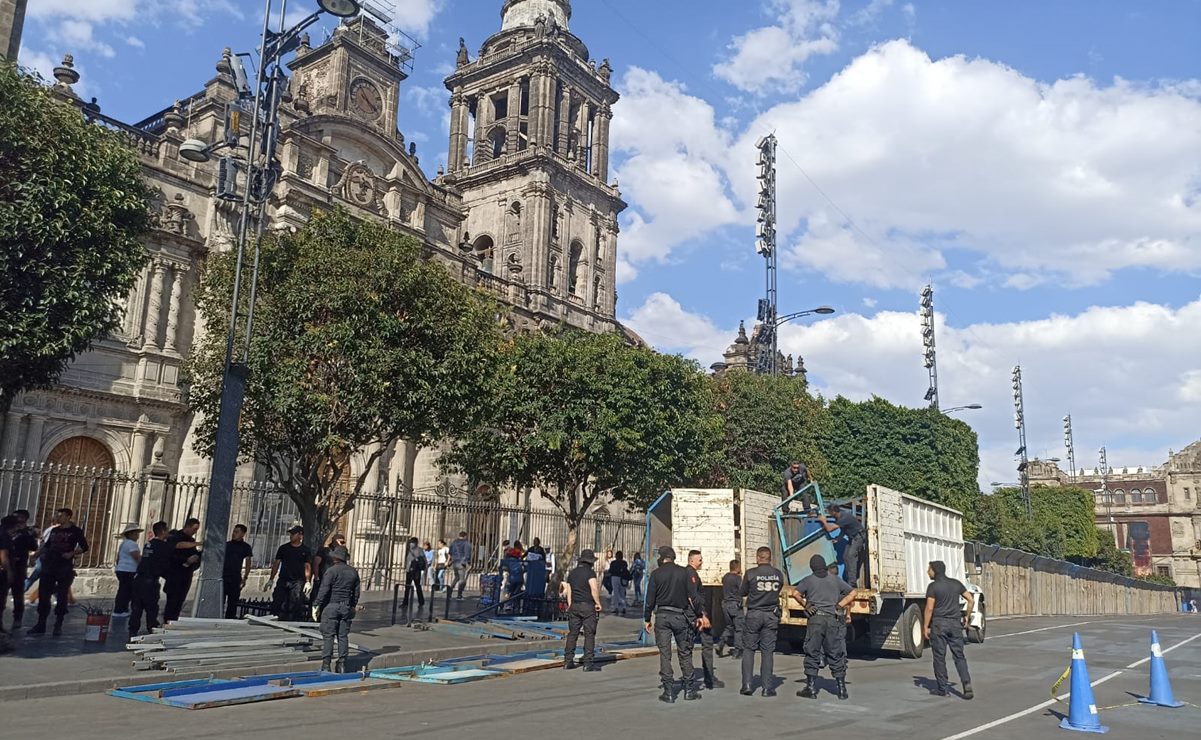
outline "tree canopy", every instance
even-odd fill
[[[18,392],[54,383],[70,360],[90,347],[92,341],[119,327],[121,304],[148,256],[140,238],[148,226],[148,193],[136,154],[114,133],[85,121],[77,107],[55,99],[39,80],[23,73],[11,64],[0,62],[0,225],[0,413],[7,409]]]
[[[480,482],[534,489],[557,508],[569,525],[564,564],[573,556],[579,523],[602,494],[643,508],[665,489],[695,479],[697,468],[719,432],[720,421],[713,413],[713,401],[706,377],[695,362],[629,346],[617,335],[566,331],[557,335],[521,335],[511,341],[502,355],[503,374],[490,418],[479,428],[459,437],[456,446],[443,457],[446,465]]]
[[[311,543],[323,539],[334,522],[352,507],[382,449],[398,439],[410,440],[421,446],[467,432],[484,418],[488,400],[495,397],[496,359],[501,342],[498,309],[480,294],[454,281],[441,264],[423,259],[419,243],[380,224],[360,222],[338,211],[316,215],[300,232],[269,235],[263,242],[245,405],[240,420],[242,451],[264,466],[297,506]],[[188,366],[193,407],[203,415],[196,443],[201,454],[212,454],[220,397],[225,338],[235,265],[233,253],[212,256],[202,281],[197,306],[209,332],[197,345]],[[358,475],[350,479],[350,460],[359,455]]]
[[[1094,501],[1092,492],[1076,487],[1034,486],[1031,490],[1031,514],[1027,515],[1020,488],[1001,488],[990,494],[980,494],[976,503],[977,538],[987,543],[1010,547],[1047,557],[1084,562],[1097,556],[1099,543],[1094,517]]]
[[[830,418],[821,401],[810,395],[803,377],[761,375],[745,372],[730,372],[712,380],[717,411],[723,420],[722,432],[708,461],[704,476],[705,484],[716,487],[744,487],[767,492],[779,492],[784,469],[794,460],[805,462],[813,478],[824,482],[829,472],[823,444],[830,434]]]

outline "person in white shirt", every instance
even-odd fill
[[[118,582],[118,587],[113,610],[113,616],[128,616],[133,587],[133,580],[136,573],[141,554],[138,542],[140,534],[145,530],[132,523],[124,527],[121,534],[122,538],[118,550],[115,571]]]
[[[440,591],[445,585],[445,575],[450,563],[450,550],[445,540],[438,540],[435,556],[435,560],[434,591]]]

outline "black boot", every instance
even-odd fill
[[[804,688],[797,692],[797,696],[802,698],[813,699],[817,697],[817,692],[815,685],[814,677],[806,675]]]
[[[586,663],[583,668],[583,672],[598,672],[601,670],[600,666],[592,662]]]
[[[321,665],[320,670],[323,672],[331,672],[331,659],[323,659]]]
[[[972,700],[974,697],[974,692],[970,683],[967,683],[963,685],[962,693],[965,700]]]
[[[704,684],[706,689],[710,690],[725,688],[725,683],[717,679],[714,671],[705,671]]]
[[[334,665],[333,672],[338,674],[342,674],[346,673],[345,664],[345,659],[338,659]]]
[[[56,616],[55,622],[52,633],[53,636],[57,637],[62,635],[63,622],[64,618],[61,616]]]
[[[845,678],[836,678],[837,690],[837,695],[838,699],[843,700],[849,699],[849,692],[848,692]]]
[[[684,697],[685,701],[693,701],[700,698],[700,694],[697,688],[695,681],[691,680],[686,682],[684,689]]]
[[[724,653],[725,649],[725,643],[719,643],[716,647],[716,653],[717,657],[721,658],[725,657]]]
[[[568,658],[565,660],[564,667],[565,670],[572,670],[578,667],[573,658]]]
[[[658,699],[661,701],[670,704],[676,701],[672,683],[668,682],[664,682],[662,685],[662,692]]]
[[[46,620],[39,617],[38,621],[28,634],[33,635],[44,635],[46,632]]]
[[[748,685],[743,685],[740,689],[739,694],[745,696],[752,696],[754,693],[753,689]]]

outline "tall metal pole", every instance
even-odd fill
[[[1074,448],[1074,439],[1071,415],[1069,414],[1063,418],[1064,428],[1064,440],[1068,462],[1070,467],[1069,471],[1070,479],[1074,484],[1076,481],[1076,460]]]
[[[922,332],[924,351],[924,366],[928,369],[929,385],[925,398],[929,403],[931,409],[939,410],[938,386],[935,337],[935,323],[932,286],[926,285],[921,293],[921,302]]]
[[[1015,410],[1015,426],[1019,433],[1019,448],[1016,455],[1021,459],[1017,468],[1019,473],[1023,498],[1027,515],[1032,513],[1030,493],[1026,431],[1024,416],[1024,402],[1021,367],[1019,365],[1014,367],[1012,375],[1012,385],[1014,394]]]
[[[776,178],[776,158],[777,140],[773,133],[758,141],[759,192],[757,205],[758,215],[756,251],[766,259],[766,297],[759,302],[758,317],[762,327],[759,341],[760,355],[757,359],[757,371],[761,373],[774,374],[778,371],[777,365],[778,345],[777,327],[778,305],[777,279],[778,257],[776,230],[776,209],[777,201]]]
[[[1112,497],[1108,489],[1108,479],[1109,469],[1107,459],[1107,451],[1105,446],[1102,446],[1099,451],[1099,461],[1102,485],[1101,492],[1106,508],[1108,523],[1116,547],[1120,548],[1117,535],[1116,524],[1112,512]]]

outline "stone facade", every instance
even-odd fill
[[[1112,532],[1119,547],[1130,551],[1135,561],[1136,575],[1166,575],[1174,578],[1179,586],[1201,589],[1201,440],[1176,453],[1169,452],[1169,459],[1162,467],[1114,469],[1103,479],[1098,469],[1079,471],[1075,477],[1052,462],[1036,460],[1030,462],[1031,484],[1052,486],[1075,485],[1094,490],[1096,497],[1096,522],[1098,527]]]
[[[313,47],[307,37],[289,65],[291,100],[283,104],[280,152],[283,172],[267,209],[270,229],[301,226],[314,211],[338,207],[420,239],[428,253],[465,284],[476,286],[510,307],[513,330],[534,330],[564,324],[592,331],[625,331],[616,320],[615,275],[617,216],[624,207],[616,186],[606,183],[610,108],[618,97],[609,84],[610,66],[593,64],[583,43],[566,29],[572,12],[568,0],[507,0],[503,5],[503,27],[471,62],[464,46],[447,86],[451,93],[451,163],[431,181],[419,168],[416,149],[397,128],[399,90],[407,74],[385,31],[363,16],[343,23],[325,43]],[[234,58],[226,48],[204,88],[137,123],[118,122],[74,98],[71,86],[78,78],[67,60],[55,92],[78,105],[94,122],[120,132],[137,151],[154,194],[154,221],[146,242],[152,257],[127,297],[124,325],[70,365],[55,388],[20,395],[0,424],[0,459],[83,464],[64,457],[62,443],[81,436],[97,441],[110,452],[112,468],[140,472],[153,462],[173,475],[209,475],[210,461],[191,451],[196,420],[187,405],[180,368],[193,343],[203,332],[192,301],[207,255],[233,248],[238,206],[216,198],[217,161],[195,164],[179,158],[184,139],[220,140],[228,103],[237,98]],[[383,453],[369,487],[422,492],[443,483],[436,466],[437,452],[398,442]],[[250,480],[256,472],[248,466],[238,476]],[[363,472],[360,460],[352,462],[352,476]],[[495,153],[481,142],[497,137]]]
[[[24,21],[29,0],[0,0],[0,59],[11,60],[16,60],[19,55]]]
[[[760,358],[767,348],[760,340],[763,328],[763,324],[757,324],[752,331],[751,336],[747,336],[744,324],[740,322],[738,333],[733,344],[729,346],[723,354],[723,362],[715,364],[712,368],[717,375],[733,370],[740,370],[758,372]],[[777,366],[781,374],[805,376],[807,372],[802,357],[797,357],[795,363],[792,355],[785,355],[777,350]]]

